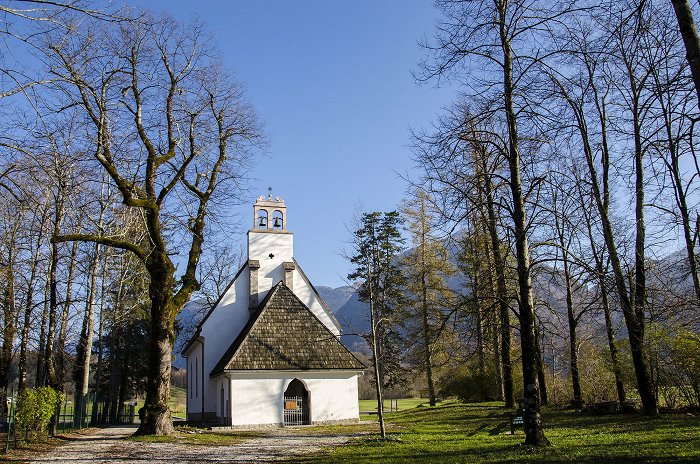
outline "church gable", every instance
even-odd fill
[[[287,286],[280,281],[268,294],[246,326],[219,361],[211,373],[212,377],[226,371],[255,370],[313,370],[336,369],[355,370],[364,369],[364,365],[342,345],[338,339],[302,302]]]

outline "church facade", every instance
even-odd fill
[[[295,260],[293,254],[293,234],[287,230],[286,206],[282,199],[259,197],[254,205],[254,226],[248,233],[248,258],[212,309],[199,324],[195,334],[184,347],[182,354],[187,360],[187,420],[235,426],[260,425],[294,425],[354,420],[359,418],[358,395],[358,376],[365,366],[339,342],[341,327]]]

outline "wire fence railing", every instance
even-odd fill
[[[102,398],[94,390],[81,398],[66,398],[57,410],[54,430],[61,433],[96,426],[140,424],[137,412],[137,401],[111,401]],[[18,441],[25,438],[16,426],[17,412],[16,404],[17,392],[13,390],[10,394],[6,395],[7,403],[0,417],[0,433],[4,434],[5,452],[9,451],[11,444],[16,450]]]

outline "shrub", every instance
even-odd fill
[[[38,387],[40,388],[28,389],[20,392],[17,403],[16,418],[16,425],[19,430],[24,432],[26,438],[30,437],[31,433],[38,432],[46,432],[50,421],[56,411],[58,406],[63,400],[63,394],[60,393],[49,387]]]
[[[499,394],[496,388],[496,380],[495,373],[488,369],[482,375],[468,366],[460,366],[445,373],[440,380],[440,384],[439,395],[446,397],[455,397],[464,402],[471,402],[492,401],[498,398]]]

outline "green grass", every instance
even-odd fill
[[[428,398],[406,398],[404,399],[398,399],[398,407],[400,411],[417,407],[422,405],[427,407],[428,403]],[[359,406],[360,412],[376,412],[377,408],[377,400],[359,400]],[[390,404],[390,400],[384,400],[384,407],[385,411],[389,411]]]
[[[564,463],[603,464],[624,463],[700,463],[700,418],[686,415],[668,415],[653,419],[636,416],[581,416],[572,411],[544,410],[543,417],[546,435],[553,445],[535,449],[523,446],[524,436],[522,431],[510,436],[509,415],[498,403],[468,404],[445,402],[433,408],[423,407],[387,414],[390,434],[401,441],[380,442],[375,435],[361,438],[345,446],[327,450],[313,456],[299,459],[304,462],[373,463],[378,461],[405,463]]]

